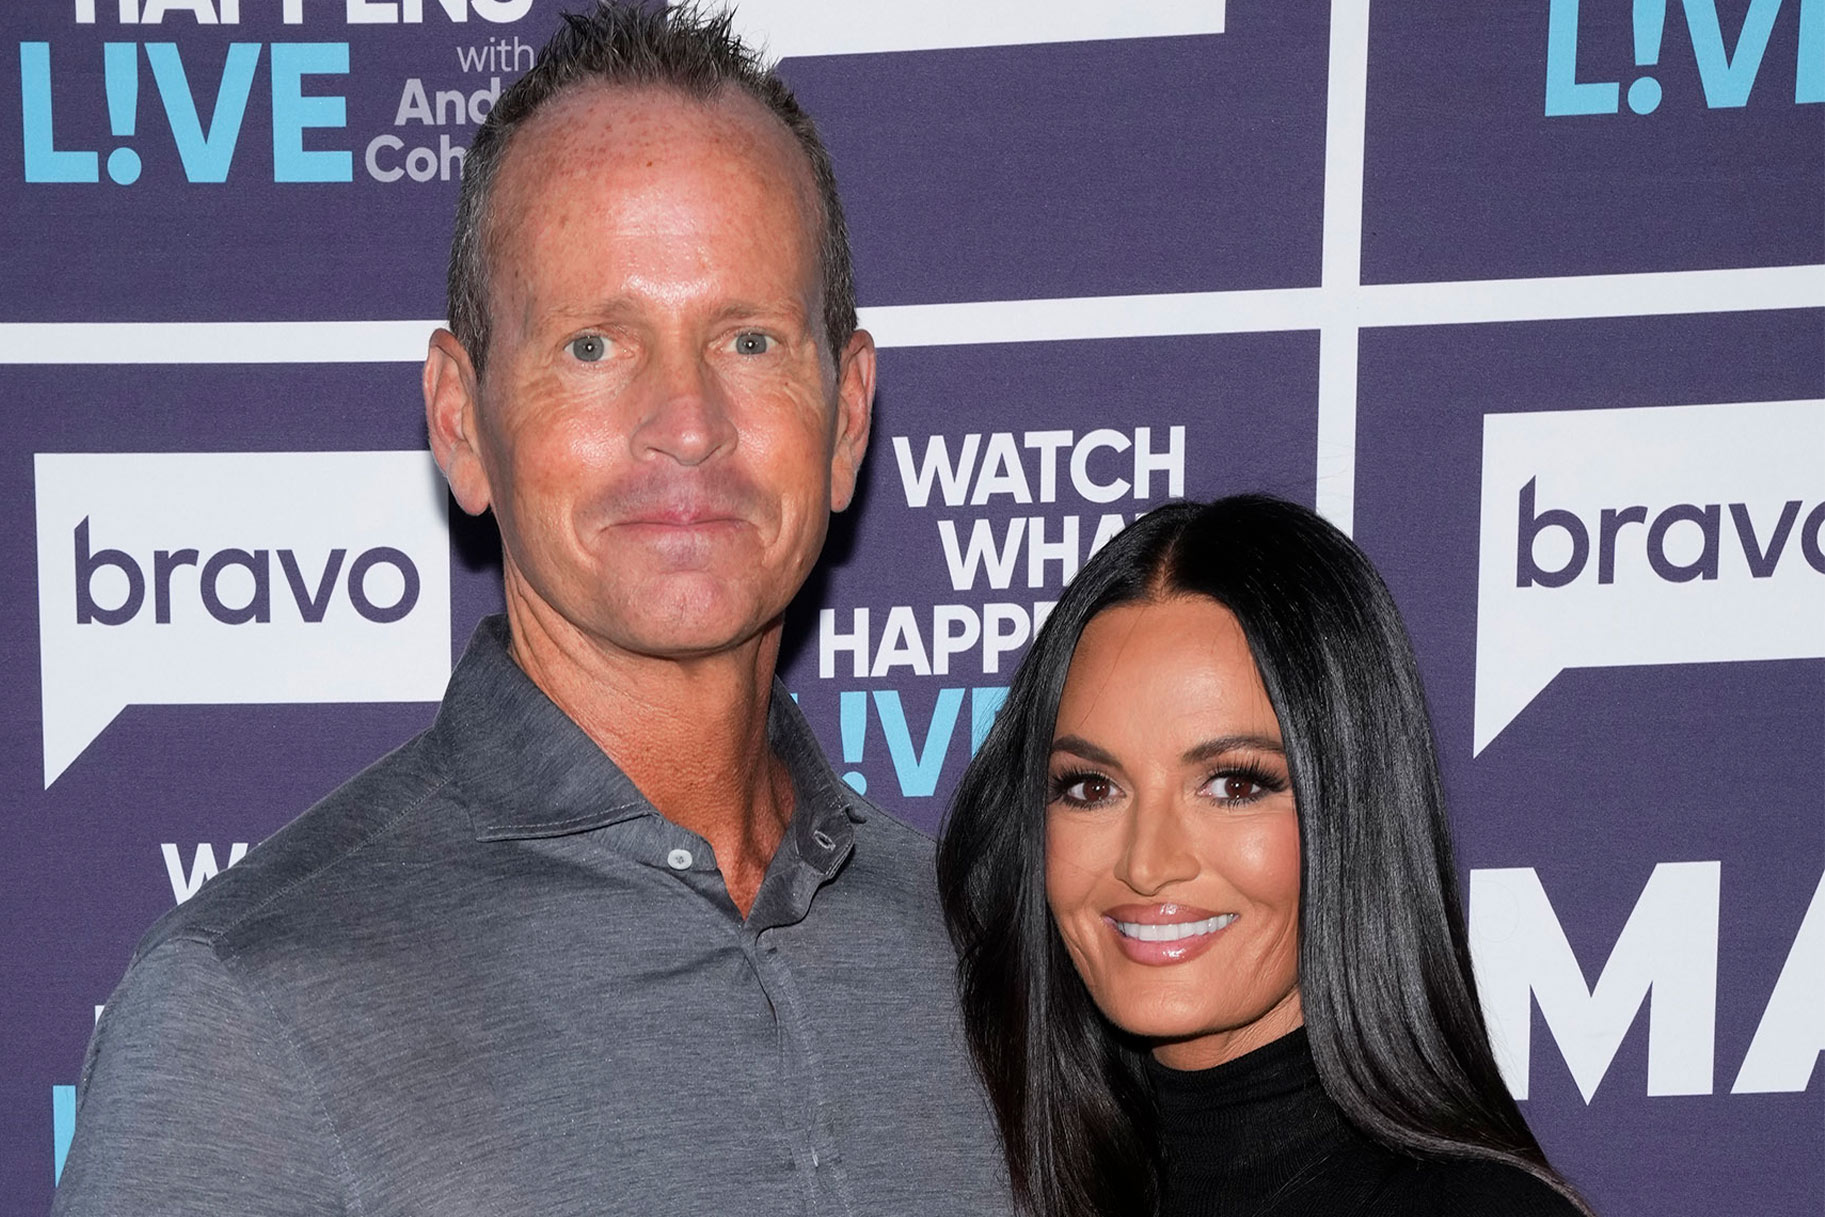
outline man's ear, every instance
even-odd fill
[[[848,507],[854,495],[871,428],[876,372],[876,349],[871,335],[866,330],[857,330],[839,357],[837,371],[836,413],[831,476],[831,510],[840,512]]]
[[[479,515],[491,505],[492,494],[479,445],[479,406],[477,377],[467,351],[449,330],[440,328],[432,334],[422,376],[430,448],[458,504],[470,515]]]

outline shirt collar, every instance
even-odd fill
[[[504,614],[482,619],[454,672],[431,732],[445,752],[478,841],[560,836],[591,830],[635,817],[660,814],[603,750],[530,680],[508,652],[509,629]],[[769,711],[769,740],[793,777],[796,809],[783,846],[826,876],[834,873],[853,846],[853,824],[866,818],[867,804],[835,776],[791,695],[775,679]]]

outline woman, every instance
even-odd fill
[[[1159,508],[1118,536],[1074,578],[1020,668],[996,724],[962,780],[939,856],[940,886],[960,961],[961,998],[973,1054],[995,1108],[1017,1197],[1032,1214],[1545,1214],[1591,1212],[1548,1163],[1498,1074],[1474,991],[1432,737],[1415,661],[1392,599],[1360,550],[1311,511],[1279,500],[1250,496]]]

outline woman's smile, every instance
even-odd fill
[[[1210,913],[1206,910],[1177,904],[1137,905],[1128,904],[1106,910],[1102,918],[1115,935],[1120,949],[1135,962],[1152,966],[1167,966],[1184,962],[1201,954],[1215,942],[1219,933],[1237,919],[1237,913]]]

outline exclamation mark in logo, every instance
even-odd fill
[[[1638,68],[1658,65],[1666,13],[1666,0],[1634,0],[1633,14],[1635,61]],[[1651,113],[1659,106],[1663,91],[1655,77],[1643,75],[1634,80],[1628,90],[1627,99],[1630,110],[1639,115]]]
[[[73,1140],[76,1115],[76,1087],[72,1085],[52,1085],[53,1129],[53,1158],[54,1184],[59,1181]]]
[[[867,719],[867,691],[841,692],[839,717],[843,760],[846,765],[862,763]],[[842,780],[858,793],[866,793],[867,783],[865,776],[859,771],[849,770],[842,775]]]
[[[116,138],[133,138],[136,128],[138,89],[138,47],[136,43],[104,43],[105,81],[111,132]],[[108,176],[118,184],[129,185],[137,181],[141,172],[141,159],[135,150],[119,146],[111,152],[107,160]]]

